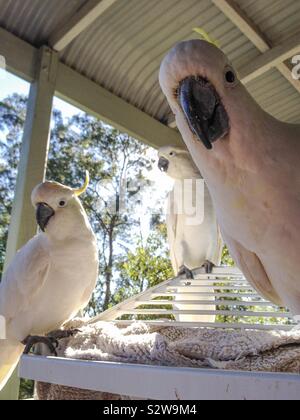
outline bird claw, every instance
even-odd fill
[[[183,267],[180,267],[180,269],[178,273],[178,276],[185,275],[186,277],[186,279],[194,279],[194,276],[192,271],[185,266],[181,266]]]
[[[82,332],[78,329],[68,330],[58,330],[50,333],[45,336],[29,336],[21,343],[26,346],[23,354],[29,354],[33,348],[37,344],[43,344],[47,346],[50,351],[50,353],[57,357],[57,352],[56,350],[59,346],[59,340],[65,338],[73,336],[79,332]]]
[[[50,351],[50,353],[57,357],[57,353],[56,349],[57,349],[59,344],[57,340],[57,339],[47,336],[29,336],[24,340],[23,339],[22,344],[26,346],[25,347],[23,354],[29,354],[34,346],[37,344],[45,344],[48,348]]]
[[[58,342],[57,340],[60,340],[66,338],[72,337],[82,331],[79,329],[69,329],[65,330],[61,330],[53,331],[46,336],[54,339]]]
[[[210,274],[212,273],[213,269],[215,266],[213,263],[207,260],[206,260],[204,264],[203,265],[206,274]]]

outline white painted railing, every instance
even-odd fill
[[[285,400],[300,399],[300,375],[226,371],[186,368],[176,368],[76,360],[46,357],[22,356],[19,374],[22,377],[39,381],[148,399],[229,400],[259,400],[263,399],[274,400]],[[202,268],[194,271],[195,280],[187,280],[182,277],[169,280],[125,301],[106,311],[89,322],[108,321],[124,326],[141,317],[149,325],[194,327],[270,330],[289,330],[295,326],[289,313],[264,299],[249,285],[238,269],[218,266],[211,274],[205,274]],[[210,315],[216,316],[216,322],[195,321],[195,316],[200,317]],[[229,324],[221,317],[232,317]],[[184,321],[178,321],[178,316],[185,316]],[[259,323],[253,323],[253,317],[259,319]],[[150,316],[157,319],[144,319]],[[199,310],[194,308],[201,305]],[[210,288],[210,292],[204,291]],[[211,310],[212,305],[215,309]]]
[[[227,267],[216,267],[211,274],[205,274],[203,267],[194,271],[194,279],[188,280],[182,276],[169,280],[123,302],[97,316],[91,322],[101,320],[110,321],[120,325],[128,325],[134,320],[143,318],[143,322],[154,325],[168,325],[192,327],[233,328],[269,330],[291,330],[295,325],[290,313],[264,299],[256,292],[237,268]],[[195,320],[210,315],[216,316],[216,322],[200,322]],[[232,322],[219,322],[220,317],[233,317]],[[253,323],[249,318],[259,318],[259,323]],[[185,322],[175,321],[184,314]],[[155,316],[155,320],[146,320],[145,316],[149,318]],[[157,306],[166,306],[158,310]],[[147,309],[141,308],[146,305]],[[210,309],[213,304],[214,310]],[[207,292],[208,287],[211,291]]]
[[[129,364],[78,360],[54,358],[23,356],[19,376],[43,382],[56,383],[61,385],[106,392],[146,399],[167,400],[291,400],[298,400],[300,396],[300,375],[286,374],[237,372],[208,369],[179,368],[156,366],[134,365]]]

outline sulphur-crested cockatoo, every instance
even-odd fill
[[[253,99],[239,80],[237,73],[222,51],[208,42],[200,40],[193,40],[180,43],[171,51],[163,61],[160,72],[160,84],[176,117],[176,123],[191,154],[206,181],[214,203],[223,237],[233,257],[252,285],[264,296],[277,304],[287,306],[296,316],[300,314],[300,170],[299,162],[300,150],[300,126],[280,122],[265,112]]]
[[[173,269],[176,274],[186,273],[188,278],[193,278],[191,270],[204,266],[207,273],[211,272],[213,266],[220,264],[221,260],[223,244],[212,203],[211,197],[200,173],[187,150],[178,147],[166,146],[159,149],[158,154],[159,158],[158,167],[175,181],[173,189],[168,195],[167,229],[170,253]],[[180,315],[176,318],[181,321],[192,321],[213,322],[215,317],[211,315]],[[215,310],[215,306],[177,304],[177,309],[196,310]],[[210,287],[199,287],[199,289],[193,288],[194,293],[203,293],[201,300],[212,300],[214,296],[206,297],[207,292],[213,295],[214,290]],[[178,294],[175,300],[196,300],[194,294],[186,294],[188,287],[178,288],[178,292],[185,291],[184,295]]]
[[[95,236],[93,232],[84,209],[78,197],[88,187],[88,173],[85,184],[81,189],[73,189],[55,182],[45,182],[37,186],[32,193],[32,203],[36,210],[36,220],[42,231],[34,237],[23,247],[16,254],[3,277],[0,286],[0,316],[5,319],[6,327],[6,339],[0,341],[0,390],[3,388],[17,364],[26,344],[30,341],[28,337],[46,334],[61,327],[64,323],[74,317],[78,312],[86,306],[94,289],[98,273],[98,254]],[[42,341],[35,337],[35,342]]]
[[[207,273],[211,272],[212,266],[220,264],[223,246],[211,198],[208,190],[198,169],[194,163],[188,151],[178,147],[166,146],[159,149],[158,155],[159,157],[158,165],[160,170],[164,172],[174,180],[174,188],[168,195],[167,227],[170,252],[173,269],[176,274],[181,274],[185,272],[189,275],[191,270],[204,266]]]

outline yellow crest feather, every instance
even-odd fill
[[[193,27],[193,31],[200,35],[202,39],[214,45],[218,48],[220,48],[219,43],[215,40],[211,38],[207,32],[203,29],[199,27],[195,27],[194,29]]]
[[[73,191],[76,196],[80,196],[82,194],[87,190],[90,180],[89,172],[87,170],[86,172],[84,185],[81,188],[77,189],[73,189]]]

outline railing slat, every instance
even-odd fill
[[[193,270],[194,278],[190,280],[182,276],[169,280],[122,303],[98,316],[95,320],[115,321],[124,315],[131,316],[135,318],[139,315],[143,315],[143,322],[150,323],[157,322],[161,325],[185,326],[189,323],[167,319],[170,315],[177,317],[181,315],[191,316],[191,322],[193,326],[204,326],[208,324],[194,322],[192,316],[220,316],[235,317],[239,321],[232,323],[222,324],[209,324],[210,327],[244,328],[257,329],[274,329],[274,325],[270,321],[275,318],[280,329],[290,329],[292,322],[290,313],[267,301],[256,292],[237,268],[215,267],[212,273],[206,274],[203,268]],[[267,324],[263,326],[251,324],[250,318],[259,318]],[[158,308],[158,306],[170,305],[172,309]],[[149,320],[153,315],[165,319]],[[195,309],[195,305],[199,305],[201,309]],[[149,306],[146,310],[141,306]],[[220,305],[227,309],[219,309]],[[177,307],[184,304],[184,308]],[[161,299],[154,301],[155,297]],[[208,306],[216,307],[215,310]],[[168,297],[173,300],[164,299]]]
[[[172,305],[176,304],[193,305],[207,305],[226,306],[230,306],[253,307],[268,307],[273,308],[277,306],[269,302],[263,301],[256,301],[248,302],[237,300],[238,301],[215,300],[178,300],[174,301],[166,300],[137,300],[134,306],[149,305],[157,306],[164,305]]]
[[[135,314],[144,315],[218,315],[227,316],[250,317],[277,318],[291,318],[291,315],[288,313],[282,312],[273,312],[251,311],[242,311],[234,310],[236,311],[222,310],[197,310],[175,309],[171,310],[161,309],[131,309],[125,310],[118,309],[118,316],[129,315],[137,315]]]
[[[255,293],[220,293],[198,292],[192,292],[193,296],[199,296],[199,297],[203,296],[221,298],[221,297],[228,298],[247,298],[262,299],[262,301],[266,301],[265,300]],[[190,292],[183,292],[170,291],[166,292],[161,292],[151,293],[151,297],[175,297],[180,296],[189,295],[192,293]]]
[[[241,323],[243,322],[235,323],[221,323],[213,322],[215,323],[196,322],[190,321],[190,322],[166,320],[147,320],[147,324],[151,326],[170,327],[181,327],[192,328],[196,327],[207,328],[229,329],[248,330],[258,330],[267,331],[271,330],[278,331],[289,331],[294,328],[295,325],[291,324],[292,325],[264,324],[259,324]],[[132,324],[132,320],[113,320],[111,322],[117,325],[124,326],[128,326]]]

